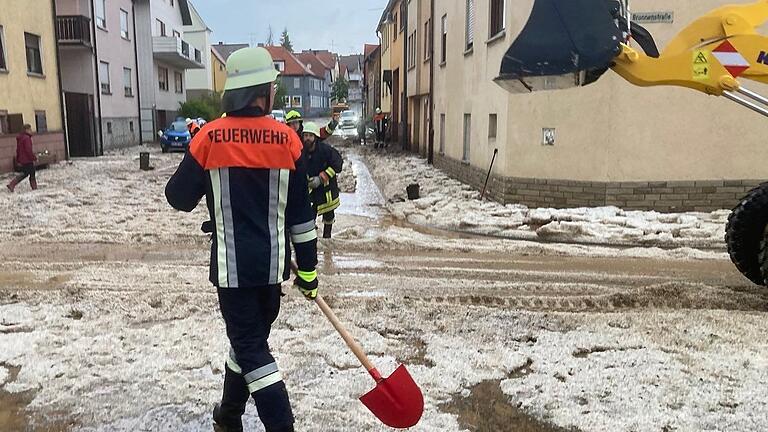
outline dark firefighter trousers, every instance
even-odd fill
[[[223,406],[230,402],[244,406],[248,399],[248,394],[253,397],[260,419],[268,432],[293,432],[294,420],[287,391],[269,347],[268,342],[271,326],[279,314],[281,293],[281,285],[273,285],[251,288],[218,288],[219,302],[231,348],[226,367],[231,371],[242,376],[243,380],[225,389]],[[228,397],[234,400],[227,401]]]

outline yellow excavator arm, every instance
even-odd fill
[[[672,85],[690,88],[712,95],[720,96],[727,92],[737,92],[741,87],[738,78],[743,78],[768,83],[768,38],[757,33],[756,28],[768,21],[768,1],[764,0],[750,5],[724,6],[713,11],[690,24],[674,38],[657,59],[621,43],[621,53],[615,59],[613,70],[632,83],[639,86]]]
[[[596,81],[608,67],[633,84],[640,86],[667,85],[690,88],[710,95],[723,96],[762,114],[768,116],[768,99],[743,87],[741,81],[745,79],[768,83],[768,38],[758,33],[756,29],[768,21],[768,0],[763,0],[744,5],[727,5],[716,9],[694,21],[673,38],[660,53],[647,30],[630,23],[632,19],[621,14],[622,2],[614,0],[535,0],[533,11],[528,23],[503,60],[501,74],[495,81],[510,91],[530,91],[563,88],[570,85],[586,85]],[[651,43],[640,43],[640,49],[634,48],[628,41],[635,37]]]

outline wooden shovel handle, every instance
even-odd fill
[[[333,326],[353,353],[368,372],[377,382],[382,380],[382,377],[371,361],[370,361],[360,345],[341,323],[331,308],[327,304],[321,296],[317,295],[315,302],[320,308],[323,313]],[[294,262],[291,262],[291,269],[296,275],[299,269]]]
[[[359,344],[340,322],[333,311],[327,304],[319,294],[314,301],[319,306],[323,313],[340,335],[350,349],[367,371],[373,375],[374,375],[375,367],[368,358]],[[374,378],[378,378],[375,375]]]

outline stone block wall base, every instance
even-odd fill
[[[549,179],[506,177],[492,175],[489,180],[486,195],[499,202],[504,203],[522,204],[532,208],[539,207],[563,208],[613,206],[628,210],[652,210],[668,213],[694,211],[710,212],[716,210],[733,208],[747,192],[766,180],[712,180],[688,181],[609,182],[596,182]],[[435,166],[454,178],[481,190],[488,172],[436,153],[434,159]]]

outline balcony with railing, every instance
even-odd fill
[[[203,69],[202,58],[202,53],[197,49],[181,38],[175,37],[159,36],[161,37],[153,37],[153,52],[154,58],[175,67],[182,69]]]
[[[56,34],[58,43],[63,46],[65,45],[91,47],[92,43],[90,19],[86,16],[72,15],[66,16],[56,16]]]

